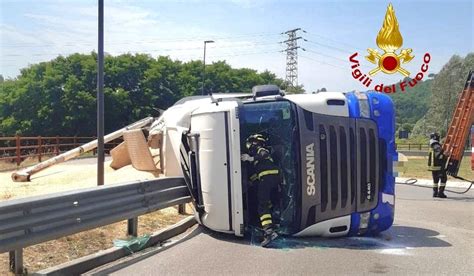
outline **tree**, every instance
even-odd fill
[[[431,88],[432,80],[425,80],[417,83],[417,85],[412,88],[406,88],[406,91],[402,93],[403,92],[388,94],[394,102],[397,122],[401,124],[407,123],[411,124],[415,124],[425,114],[428,109],[430,96],[431,96]],[[401,81],[409,82],[412,79],[406,78]],[[395,86],[399,87],[398,82]]]
[[[303,85],[297,85],[299,86],[291,87],[283,86],[285,91],[289,94],[300,94],[305,93],[305,89],[304,89]]]
[[[417,135],[421,135],[425,136],[432,132],[438,132],[443,136],[446,134],[448,126],[451,120],[454,108],[457,104],[457,100],[464,87],[468,72],[474,68],[474,53],[470,53],[464,58],[454,55],[443,67],[439,73],[434,77],[432,85],[430,101],[428,110],[424,117],[419,120],[414,126],[413,133]]]
[[[0,133],[5,136],[14,134],[51,136],[58,135],[74,135],[91,136],[96,134],[96,121],[97,53],[90,54],[73,54],[66,57],[60,56],[50,61],[32,65],[23,69],[16,79],[3,80],[0,86]],[[110,132],[147,116],[157,116],[155,108],[166,109],[182,97],[201,94],[202,77],[202,61],[181,62],[162,56],[156,58],[143,54],[125,54],[117,56],[106,55],[105,60],[104,98],[105,102],[105,132]],[[250,92],[253,86],[268,83],[282,85],[283,81],[267,70],[261,73],[249,68],[234,69],[224,61],[218,61],[206,67],[206,86],[210,91],[227,93],[234,92]]]
[[[414,125],[409,123],[405,123],[401,126],[401,130],[408,131],[410,133],[411,133]]]
[[[327,92],[327,89],[323,87],[324,88],[318,89],[316,90],[318,91],[313,91],[312,94],[315,94],[321,92]]]

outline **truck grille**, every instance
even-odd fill
[[[363,119],[359,120],[353,120],[348,124],[343,122],[319,123],[320,180],[321,190],[320,194],[321,198],[321,203],[320,208],[316,208],[315,221],[316,222],[339,216],[346,215],[355,212],[363,212],[371,209],[375,207],[377,202],[376,198],[376,194],[378,187],[379,172],[378,167],[379,161],[377,131],[376,125],[372,121]]]
[[[356,119],[315,114],[303,116],[300,122],[308,126],[303,128],[311,138],[302,138],[302,142],[314,142],[316,159],[315,164],[317,185],[319,191],[313,199],[304,194],[303,201],[302,226],[305,227],[321,221],[350,214],[354,212],[364,212],[377,207],[377,195],[379,188],[379,166],[380,162],[377,126],[371,119]]]

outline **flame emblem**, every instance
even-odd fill
[[[367,50],[369,55],[365,57],[368,61],[379,66],[369,72],[370,77],[381,71],[388,74],[392,74],[398,72],[407,77],[410,75],[410,72],[401,67],[401,63],[409,63],[414,57],[410,48],[402,49],[398,55],[396,51],[403,46],[403,38],[399,30],[398,22],[392,4],[388,4],[382,28],[380,30],[377,36],[376,41],[377,46],[385,52],[381,55],[376,49],[368,48]]]

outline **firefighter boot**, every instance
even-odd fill
[[[271,242],[277,238],[278,238],[278,234],[274,231],[273,227],[269,227],[264,229],[264,238],[262,242],[261,241],[261,246],[264,247],[268,247],[271,243]]]
[[[434,199],[436,197],[438,197],[438,187],[433,187],[433,195]]]
[[[438,196],[440,198],[446,198],[448,197],[444,194],[445,186],[441,186],[439,187]]]

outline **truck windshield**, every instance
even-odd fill
[[[279,232],[285,234],[292,234],[297,224],[298,211],[297,204],[299,196],[299,186],[298,144],[298,131],[294,104],[288,101],[273,101],[267,102],[245,103],[243,109],[241,116],[241,148],[245,151],[245,141],[250,135],[258,133],[268,136],[268,144],[271,149],[272,158],[282,172],[282,182],[278,191],[275,191],[272,198],[273,212],[273,219],[280,224],[279,228]],[[245,196],[247,203],[247,215],[250,225],[259,227],[259,220],[257,219],[256,208],[257,204],[255,195],[258,191],[258,187],[254,187],[250,185],[249,177],[252,170],[252,165],[247,162],[242,164],[244,189],[248,192]]]

